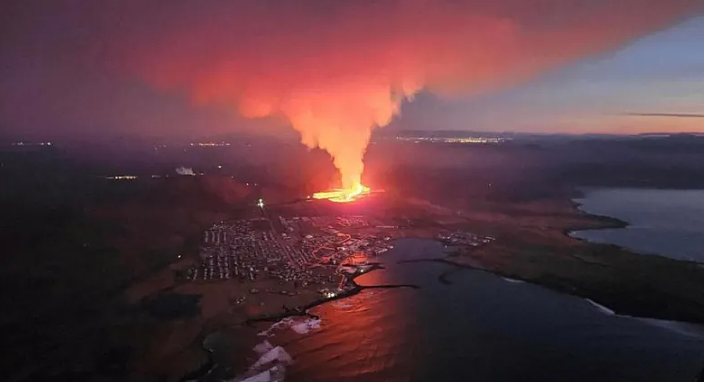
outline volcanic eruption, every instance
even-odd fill
[[[360,181],[348,189],[344,188],[335,190],[315,193],[313,196],[314,199],[326,199],[335,202],[351,202],[370,193],[371,189],[361,184]]]
[[[188,94],[198,104],[209,104],[237,110],[245,117],[281,117],[300,134],[302,143],[310,148],[321,148],[329,153],[340,175],[340,189],[316,194],[315,198],[346,202],[370,191],[361,182],[364,165],[363,159],[374,128],[386,126],[400,112],[401,104],[423,90],[442,95],[471,94],[517,84],[536,75],[586,56],[612,50],[631,40],[668,25],[702,8],[702,0],[615,0],[611,1],[573,0],[565,7],[566,0],[438,0],[321,1],[314,0],[286,1],[206,1],[195,8],[188,2],[172,1],[167,8],[156,3],[153,10],[143,2],[118,2],[103,17],[116,19],[111,28],[103,27],[118,44],[112,56],[125,70],[164,90]]]

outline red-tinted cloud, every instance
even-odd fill
[[[214,103],[235,109],[246,116],[284,116],[301,135],[304,145],[321,147],[331,153],[347,187],[358,181],[363,168],[362,159],[373,127],[386,125],[399,110],[401,103],[422,89],[444,94],[471,93],[509,85],[585,56],[611,50],[629,41],[702,11],[702,0],[350,0],[255,0],[194,2],[177,0],[166,2],[133,1],[95,2],[86,10],[79,10],[80,1],[69,2],[78,14],[67,18],[93,32],[86,54],[103,54],[104,63],[122,72],[139,77],[163,90],[186,93],[197,103]]]

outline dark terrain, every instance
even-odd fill
[[[0,193],[0,244],[4,254],[0,268],[3,292],[0,318],[5,354],[1,373],[9,380],[125,380],[147,348],[115,339],[126,331],[139,331],[140,336],[149,337],[148,325],[134,324],[143,321],[153,323],[148,306],[136,307],[123,301],[123,291],[136,281],[165,268],[180,255],[195,253],[204,228],[222,219],[245,215],[257,198],[263,197],[273,204],[292,200],[329,186],[335,174],[329,159],[319,151],[307,152],[295,142],[253,137],[238,137],[230,147],[196,148],[180,142],[163,147],[154,142],[57,143],[49,147],[18,147],[5,145],[0,152],[0,175],[4,181]],[[620,267],[601,272],[599,262],[607,253],[621,253],[617,248],[597,250],[592,245],[578,248],[579,257],[561,257],[560,239],[547,233],[532,242],[519,232],[539,232],[541,215],[548,219],[557,212],[569,219],[571,198],[579,187],[704,188],[704,138],[683,135],[662,138],[644,137],[519,137],[501,145],[411,144],[382,139],[370,147],[367,157],[366,184],[397,192],[455,210],[521,215],[519,231],[506,230],[503,240],[514,241],[500,249],[502,263],[482,263],[481,253],[475,255],[475,264],[498,272],[525,278],[535,274],[535,281],[569,292],[577,279],[577,294],[600,295],[609,302],[647,315],[649,309],[662,308],[660,316],[674,318],[698,317],[691,309],[700,301],[704,286],[693,282],[688,295],[680,295],[681,288],[663,289],[650,298],[640,290],[649,282],[664,286],[689,271],[657,258],[640,263],[649,271],[645,278],[624,271],[633,267],[633,256],[624,252]],[[544,252],[555,259],[554,269],[528,268],[511,258],[540,258]],[[589,262],[588,271],[557,277],[564,265],[572,266]],[[176,176],[175,167],[191,167],[200,176]],[[106,180],[105,175],[139,175],[137,180]],[[566,203],[555,209],[541,209],[558,199]],[[599,277],[603,286],[594,291],[589,281]],[[606,288],[621,288],[608,295],[601,292]],[[668,298],[674,303],[663,306]]]

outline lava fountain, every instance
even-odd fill
[[[312,197],[315,199],[325,199],[329,200],[333,202],[342,203],[352,202],[371,193],[371,189],[367,187],[360,183],[356,183],[353,187],[349,188],[345,188],[322,192],[315,193]]]

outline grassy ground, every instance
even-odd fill
[[[570,237],[567,233],[573,229],[617,227],[624,223],[612,219],[583,214],[567,201],[556,199],[522,206],[518,205],[511,208],[498,209],[494,216],[485,214],[475,215],[468,213],[468,226],[481,227],[490,234],[497,235],[497,241],[479,249],[467,249],[451,261],[483,269],[509,277],[520,279],[591,299],[623,314],[704,323],[704,267],[696,263],[674,260],[660,256],[636,254],[616,246],[590,243]]]

